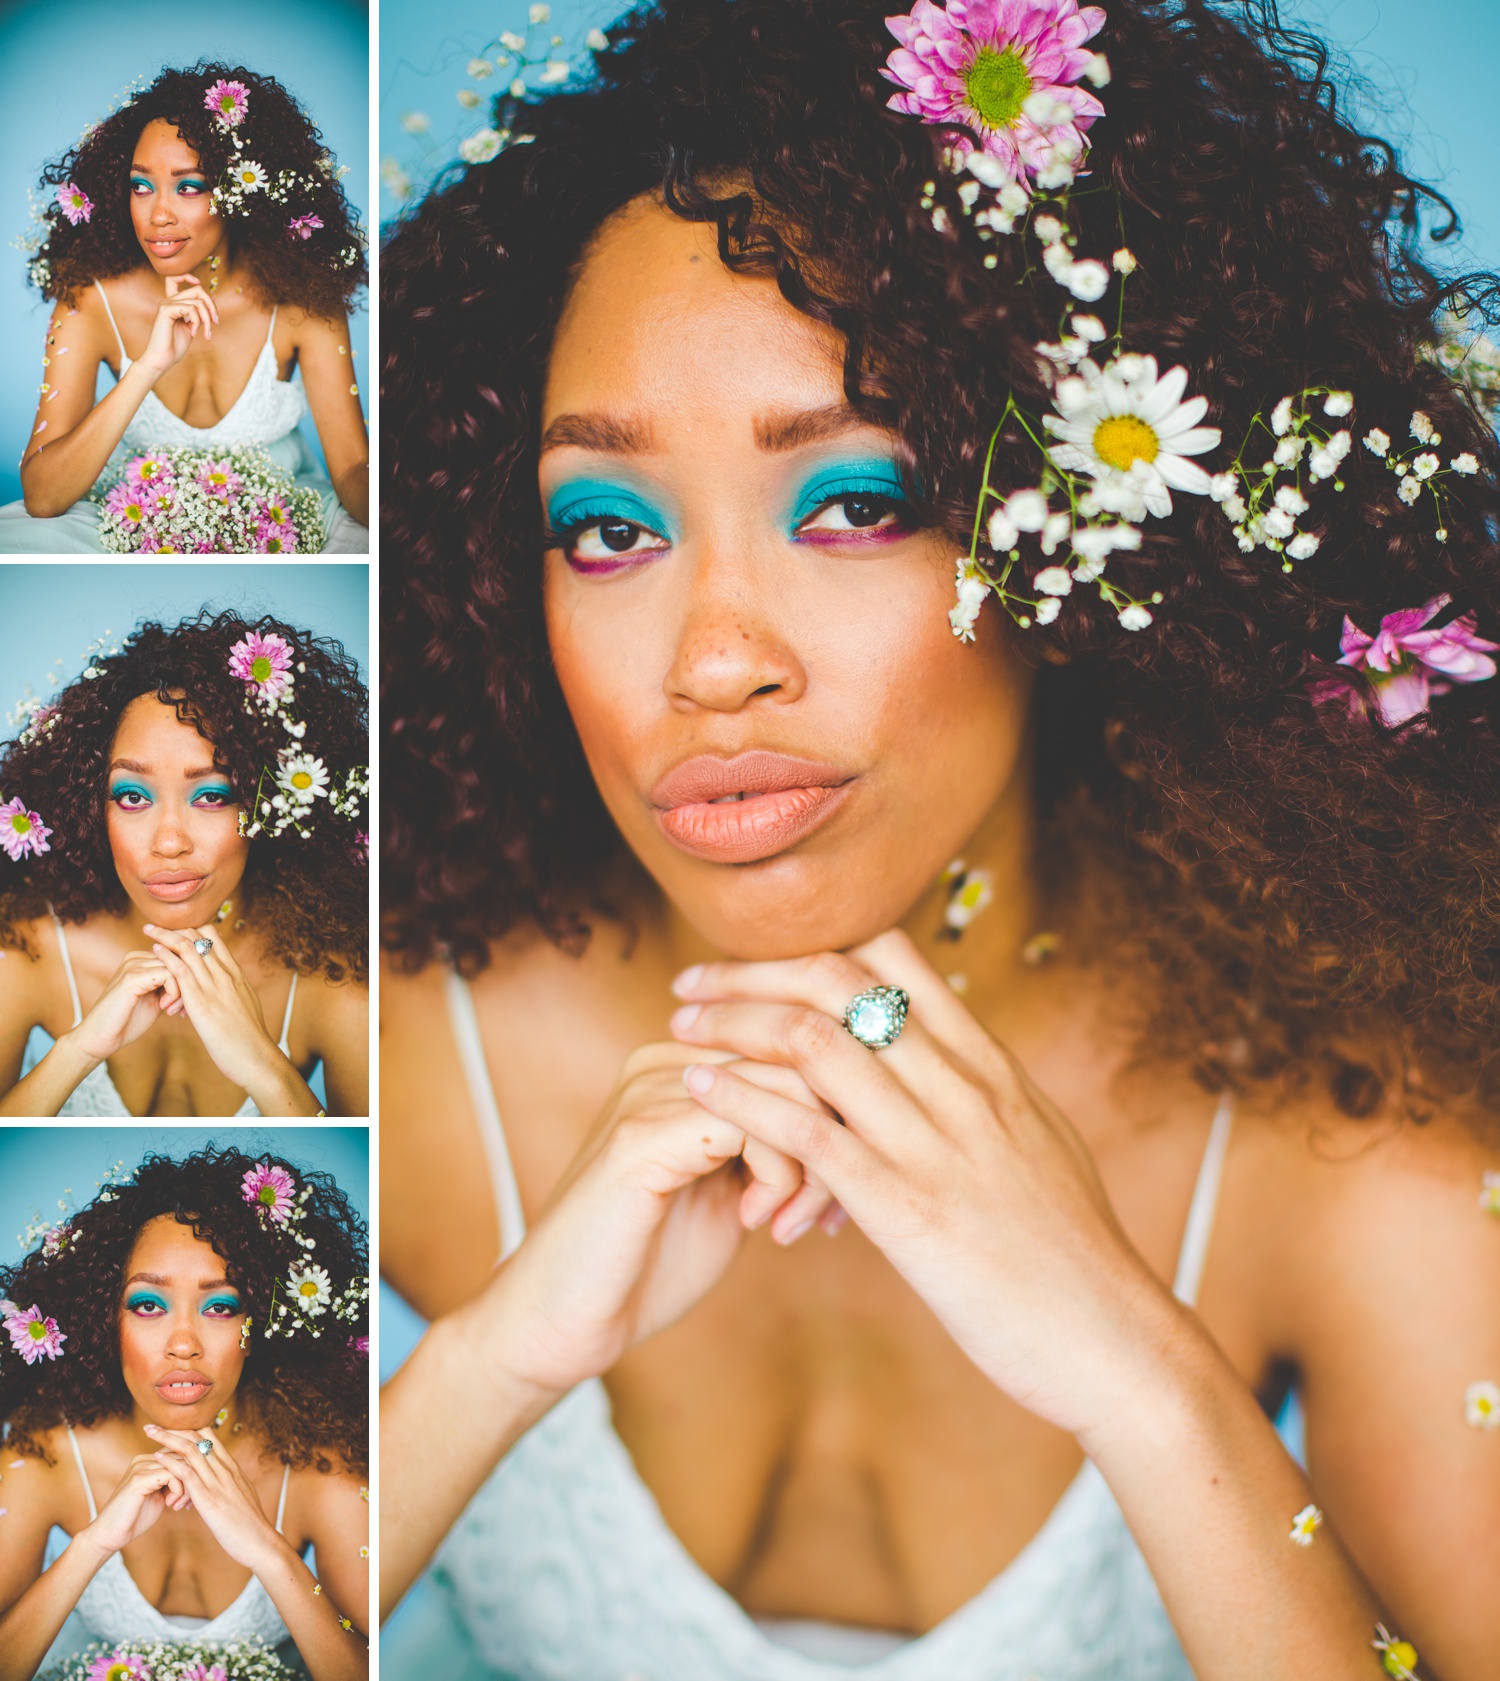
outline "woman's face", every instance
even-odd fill
[[[224,218],[211,212],[213,183],[199,167],[198,155],[184,142],[174,125],[165,119],[154,119],[145,126],[134,147],[128,186],[134,232],[153,268],[161,275],[183,276],[221,249],[225,240]]]
[[[604,225],[583,265],[555,336],[544,400],[540,492],[550,531],[544,584],[548,631],[560,682],[602,796],[632,849],[698,930],[718,948],[748,958],[852,945],[899,921],[1003,796],[1022,790],[1029,673],[988,613],[972,646],[951,634],[955,544],[907,523],[889,433],[859,421],[843,401],[841,338],[785,303],[771,278],[733,276],[717,258],[713,232],[640,199]]]
[[[169,928],[197,927],[211,920],[221,904],[235,893],[245,870],[250,843],[238,835],[239,807],[228,777],[214,766],[212,745],[155,695],[142,695],[125,707],[115,736],[108,773],[107,832],[115,869],[132,904],[147,921]]]
[[[235,1393],[246,1357],[239,1347],[244,1310],[241,1292],[226,1278],[226,1264],[213,1248],[172,1216],[163,1214],[143,1225],[126,1265],[119,1307],[120,1350],[124,1382],[143,1421],[170,1428],[193,1430],[207,1427]]]

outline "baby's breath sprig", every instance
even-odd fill
[[[1445,482],[1453,476],[1472,476],[1478,473],[1480,463],[1471,452],[1463,452],[1452,458],[1445,467],[1437,449],[1443,440],[1425,411],[1417,410],[1412,414],[1408,432],[1414,443],[1398,452],[1387,432],[1377,428],[1366,434],[1362,442],[1399,480],[1397,494],[1404,505],[1413,506],[1427,493],[1432,497],[1439,525],[1435,534],[1440,542],[1446,542],[1448,535],[1445,518]]]
[[[75,1224],[76,1210],[71,1201],[73,1194],[72,1187],[65,1187],[63,1195],[57,1202],[59,1219],[49,1219],[36,1210],[17,1240],[23,1252],[28,1253],[40,1246],[44,1259],[52,1259],[77,1245],[80,1240]],[[123,1159],[106,1168],[100,1180],[95,1181],[98,1202],[113,1201],[116,1196],[115,1185],[129,1179]]]

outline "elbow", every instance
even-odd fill
[[[33,518],[48,519],[57,517],[67,511],[67,504],[61,504],[43,488],[27,484],[23,476],[23,505],[27,514]]]

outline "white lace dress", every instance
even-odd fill
[[[178,446],[224,450],[253,446],[262,447],[279,467],[292,473],[299,488],[310,488],[320,496],[325,535],[322,553],[368,554],[368,532],[343,509],[327,477],[318,468],[299,427],[308,410],[300,382],[280,380],[273,338],[276,314],[273,310],[267,337],[244,390],[226,414],[211,428],[191,426],[167,409],[153,390],[146,395],[111,458],[112,464],[143,451]],[[0,506],[0,554],[106,553],[97,533],[99,509],[85,498],[56,518],[38,518],[28,515],[22,501]],[[131,364],[102,284],[95,283],[118,341],[121,379]]]

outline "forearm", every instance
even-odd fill
[[[354,1621],[364,1622],[365,1606],[342,1607],[334,1605],[302,1558],[278,1535],[274,1549],[255,1571],[283,1620],[313,1681],[365,1681],[369,1671],[369,1642],[366,1634]]]
[[[498,1292],[504,1288],[503,1268],[476,1300],[435,1321],[407,1361],[383,1389],[380,1408],[381,1455],[381,1620],[395,1608],[479,1487],[517,1440],[550,1409],[557,1397],[519,1384],[504,1371],[499,1355]],[[433,1442],[443,1443],[441,1454],[429,1451]]]
[[[263,1117],[292,1117],[309,1118],[318,1116],[322,1110],[317,1098],[304,1078],[278,1046],[272,1044],[262,1066],[247,1084],[247,1090]]]
[[[86,1586],[104,1563],[106,1555],[88,1541],[86,1532],[72,1539],[60,1557],[22,1593],[20,1597],[0,1618],[0,1681],[31,1681]]]
[[[1307,1547],[1290,1540],[1293,1519],[1312,1499],[1308,1484],[1255,1399],[1192,1314],[1165,1299],[1147,1305],[1128,1364],[1137,1379],[1122,1385],[1117,1405],[1104,1425],[1081,1436],[1082,1445],[1108,1481],[1155,1580],[1198,1681],[1262,1681],[1267,1675],[1294,1675],[1318,1681],[1365,1681],[1379,1663],[1370,1646],[1380,1612],[1360,1574],[1326,1523]]]
[[[362,460],[334,477],[334,486],[340,502],[347,513],[361,525],[368,526],[369,476],[369,464],[367,460]]]
[[[153,388],[158,376],[140,363],[133,363],[116,384],[75,427],[33,455],[22,467],[23,494],[27,510],[38,518],[59,516],[92,489],[147,393]]]
[[[99,1065],[99,1060],[81,1048],[70,1034],[64,1034],[49,1050],[35,1068],[0,1098],[0,1116],[34,1118],[55,1116],[86,1075]]]

